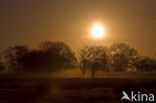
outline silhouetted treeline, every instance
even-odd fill
[[[25,46],[18,46],[10,47],[6,50],[5,50],[1,56],[6,64],[6,68],[9,68],[9,70],[17,72],[39,72],[43,71],[48,72],[53,72],[58,70],[62,68],[66,68],[72,66],[76,60],[74,53],[67,44],[66,44],[62,42],[55,42],[45,41],[40,44],[39,43],[39,48],[34,50],[30,50]]]
[[[136,67],[138,71],[143,72],[144,71],[151,72],[155,70],[156,70],[156,60],[152,59],[148,57],[142,57],[138,58],[138,59],[136,63]]]
[[[153,58],[139,56],[139,55],[136,49],[133,48],[127,44],[123,43],[115,43],[117,44],[113,44],[110,48],[103,46],[86,46],[80,49],[78,53],[78,61],[80,65],[80,69],[84,75],[87,69],[91,71],[92,77],[94,77],[96,72],[100,70],[102,71],[106,71],[110,72],[114,71],[115,72],[138,72],[136,71],[143,72],[152,72],[156,70],[156,60],[152,59]]]
[[[86,46],[82,48],[76,53],[74,53],[68,45],[62,42],[57,42],[45,41],[40,44],[39,43],[38,49],[34,49],[32,50],[28,49],[28,47],[19,45],[12,47],[10,47],[3,52],[0,57],[0,71],[9,70],[7,71],[22,72],[54,72],[61,69],[70,68],[74,67],[79,65],[81,71],[84,75],[88,69],[91,73],[92,77],[94,77],[97,71],[113,72],[126,72],[130,71],[137,72],[137,71],[142,72],[151,72],[155,71],[156,67],[156,60],[152,59],[153,58],[139,56],[138,51],[127,44],[123,43],[118,43],[114,44],[110,47],[109,48],[102,45]]]
[[[91,71],[92,76],[94,77],[96,72],[100,70],[107,71],[109,71],[109,67],[110,61],[109,55],[108,53],[109,53],[107,48],[103,46],[85,46],[84,48],[80,49],[80,51],[78,53],[78,60],[80,67],[82,73],[85,74],[86,70],[86,69],[90,69]]]

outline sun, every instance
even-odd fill
[[[94,24],[91,29],[92,35],[93,37],[98,38],[102,38],[104,36],[105,30],[105,29],[102,24]]]

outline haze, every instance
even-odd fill
[[[156,5],[155,7],[156,1],[154,0],[13,0],[15,1],[9,0],[1,0],[0,3],[0,51],[2,51],[8,47],[17,44],[27,45],[30,47],[36,47],[41,41],[46,40],[57,41],[61,41],[65,42],[75,49],[75,50],[84,45],[88,44],[92,44],[96,43],[108,45],[118,42],[125,42],[131,45],[141,53],[139,54],[151,56],[156,52],[155,44],[156,44],[155,38],[156,38]],[[105,25],[106,29],[106,37],[101,40],[94,39],[89,37],[90,33],[90,28],[95,22],[99,22]]]

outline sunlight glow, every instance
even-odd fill
[[[104,36],[105,30],[103,26],[104,25],[98,24],[94,24],[91,29],[92,35],[93,37],[98,38],[102,38]]]

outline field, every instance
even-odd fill
[[[142,93],[152,93],[156,94],[156,77],[155,73],[148,73],[144,74],[134,73],[124,73],[119,76],[118,72],[116,75],[114,74],[110,74],[115,76],[113,76],[107,77],[89,78],[85,78],[71,77],[73,78],[65,77],[44,77],[27,77],[23,75],[24,76],[6,76],[8,77],[1,76],[0,81],[0,103],[119,103],[121,102],[122,92],[123,90],[127,92],[128,94],[131,90],[136,92],[140,91]],[[123,101],[123,103],[128,103],[127,101]]]

